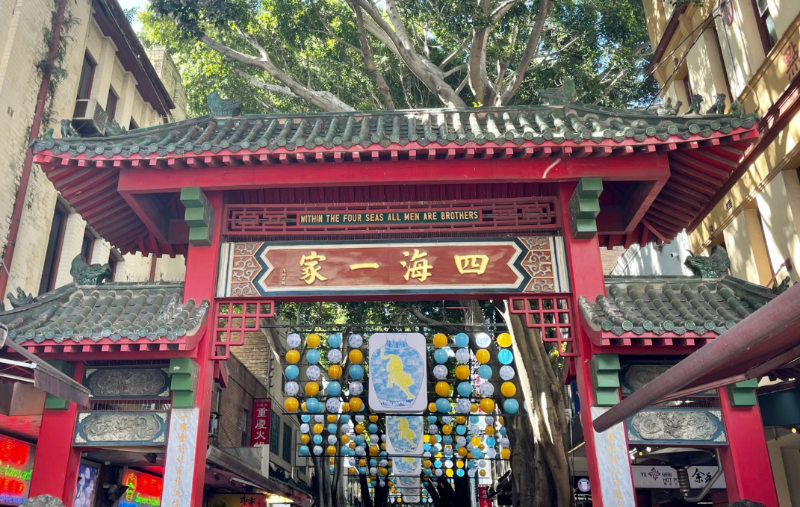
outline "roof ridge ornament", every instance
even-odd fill
[[[210,114],[213,117],[225,117],[240,116],[242,111],[242,102],[231,99],[222,99],[218,91],[214,90],[208,97],[207,102]]]
[[[699,256],[690,255],[686,260],[684,264],[693,271],[695,275],[699,275],[703,278],[720,278],[727,275],[730,267],[730,261],[726,249],[721,245],[717,245],[712,251],[711,255],[707,256]]]
[[[76,284],[81,285],[99,285],[105,280],[111,280],[112,274],[112,270],[109,264],[88,264],[83,258],[82,254],[78,254],[72,261],[70,272]]]
[[[17,286],[16,289],[16,295],[10,291],[6,296],[10,303],[13,309],[28,305],[35,301],[36,298],[30,293],[26,293],[21,287]],[[4,303],[0,302],[0,312],[4,312],[5,308]]]

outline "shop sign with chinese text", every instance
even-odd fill
[[[252,413],[251,436],[251,446],[256,446],[269,445],[270,417],[271,399],[267,398],[255,398],[253,401]]]
[[[387,242],[352,242],[304,244],[288,243],[225,243],[222,248],[217,296],[224,297],[339,294],[466,293],[517,293],[521,292],[554,293],[570,292],[563,237],[537,236],[490,240],[399,240]]]
[[[29,491],[35,452],[35,446],[31,444],[0,434],[0,505],[19,505],[25,502]]]

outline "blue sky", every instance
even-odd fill
[[[136,7],[143,9],[149,4],[149,0],[118,0],[121,7],[126,9]],[[141,23],[135,20],[132,24],[134,31],[138,33],[141,28]]]

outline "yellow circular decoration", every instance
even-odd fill
[[[352,364],[359,364],[362,362],[363,358],[363,353],[358,349],[351,349],[348,355],[349,359]]]
[[[499,416],[498,418],[498,422],[502,425],[504,424],[504,420],[503,416]]]
[[[464,457],[467,455],[467,449],[463,447],[461,447],[457,449],[457,452],[459,456]]]
[[[343,444],[347,444],[350,440],[350,439],[349,435],[345,434],[342,434],[340,438],[341,443]]]
[[[438,381],[435,386],[435,391],[439,396],[444,397],[449,396],[450,392],[450,384],[444,381]]]
[[[446,469],[445,473],[447,476],[448,477],[453,477],[454,473],[454,472],[451,468],[447,468],[449,469]]]
[[[329,463],[330,465],[334,465],[335,463],[335,459],[332,457],[329,458]],[[335,449],[334,450],[335,452]]]
[[[465,424],[466,421],[466,417],[464,416],[456,416],[455,420],[457,424]]]
[[[465,463],[461,460],[457,460],[456,463],[456,467],[459,468],[463,468],[464,464]]]
[[[510,347],[511,345],[511,337],[509,333],[502,333],[497,336],[497,342],[499,346],[504,347]]]
[[[375,456],[379,453],[379,449],[377,445],[371,445],[369,448],[369,452],[370,456]]]
[[[364,433],[365,429],[363,425],[364,424],[359,423],[355,425],[355,431],[357,434],[361,434]]]
[[[315,434],[319,434],[322,433],[323,429],[323,425],[320,423],[315,423],[312,429]]]
[[[378,418],[379,419],[377,415],[371,415],[368,417],[369,421],[374,423],[378,422]]]
[[[359,466],[366,466],[366,458],[360,458],[359,461]]]
[[[306,404],[307,403],[303,402],[301,404],[301,410],[304,412],[308,411],[307,410]]]
[[[485,469],[481,469],[479,472],[482,477],[486,476],[486,471]]]
[[[460,380],[466,380],[470,375],[470,370],[468,366],[464,365],[460,365],[456,367],[455,372],[456,377]]]
[[[357,472],[356,468],[352,467],[351,466],[348,470],[349,475],[356,475],[357,473]]]
[[[442,333],[437,333],[433,338],[433,344],[437,347],[441,348],[446,346],[448,342],[448,339],[446,335]]]
[[[335,446],[331,445],[329,445],[326,450],[326,451],[329,456],[333,456],[336,454],[336,450]]]
[[[471,440],[471,442],[473,446],[477,446],[481,444],[481,438],[477,436],[473,436]]]
[[[351,449],[355,449],[356,447],[356,442],[351,440],[348,445]]]
[[[311,381],[313,382],[307,382],[304,387],[304,390],[307,396],[315,396],[319,391],[319,384],[316,382]]]
[[[386,449],[386,445],[383,441],[380,445],[380,449],[383,450],[385,450]]]
[[[487,413],[491,413],[493,410],[495,405],[493,400],[490,398],[483,398],[480,402],[480,407],[483,412]]]
[[[484,433],[488,436],[490,436],[494,434],[495,432],[495,430],[493,426],[486,426]]]
[[[295,364],[299,362],[300,358],[300,352],[295,349],[291,349],[287,351],[285,356],[287,363],[291,364]]]
[[[471,412],[473,412],[473,413],[478,411],[478,405],[474,403],[472,403],[471,406]]]
[[[340,365],[331,365],[328,369],[328,373],[329,377],[331,380],[335,380],[341,378],[342,374],[342,369]]]
[[[509,448],[503,448],[500,453],[501,457],[501,458],[506,459],[510,458],[511,452]]]
[[[388,475],[388,469],[384,467],[379,467],[378,470],[381,475]]]
[[[300,440],[302,444],[307,444],[310,440],[310,435],[304,433],[300,435]]]
[[[337,419],[337,416],[332,414],[328,414],[330,415],[327,415],[326,419],[328,423],[335,423]]]
[[[341,405],[341,410],[344,414],[345,413],[350,411],[350,403],[348,402],[343,402]]]
[[[426,460],[424,461],[424,465],[426,468],[430,468],[432,466],[432,462],[430,460]]]
[[[349,402],[351,411],[356,412],[360,411],[360,410],[363,406],[363,402],[361,398],[351,398]]]
[[[502,383],[500,390],[504,397],[513,397],[516,393],[516,386],[511,382],[507,381]]]
[[[430,435],[426,433],[426,434],[423,435],[423,439],[424,443],[429,443],[430,441]]]
[[[315,348],[319,347],[321,339],[320,335],[316,334],[317,333],[312,333],[307,336],[306,341],[306,346],[309,348]]]
[[[428,411],[433,413],[437,412],[436,406],[435,403],[431,402],[428,406]]]
[[[284,403],[284,407],[287,412],[296,412],[299,406],[299,403],[297,399],[293,397],[289,397],[285,399]]]
[[[482,364],[483,364],[487,363],[490,359],[490,354],[488,350],[484,349],[480,349],[475,352],[475,356],[478,362]]]
[[[448,425],[444,425],[441,430],[444,435],[450,435],[452,432],[452,427]]]

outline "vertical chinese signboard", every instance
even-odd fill
[[[269,444],[269,433],[271,400],[268,398],[255,398],[253,401],[251,435],[251,446],[265,446]]]
[[[170,415],[169,434],[167,445],[167,460],[163,483],[162,505],[166,507],[183,507],[191,499],[199,418],[199,407],[191,408],[173,408]]]
[[[25,502],[29,491],[35,451],[35,446],[13,438],[0,435],[0,505],[19,505]]]

